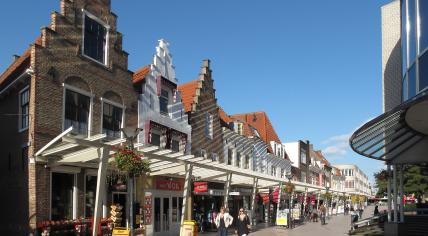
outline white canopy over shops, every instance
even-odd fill
[[[227,203],[228,195],[231,185],[247,185],[253,187],[253,210],[255,196],[257,188],[266,188],[280,185],[289,180],[282,178],[269,175],[247,169],[243,169],[221,163],[202,157],[197,157],[193,155],[186,155],[182,153],[164,149],[162,150],[156,146],[144,146],[139,143],[135,143],[134,147],[139,149],[150,163],[151,176],[161,175],[180,176],[185,178],[182,222],[183,221],[186,209],[186,199],[190,191],[190,186],[191,180],[206,181],[216,181],[225,182],[225,203]],[[46,162],[48,166],[52,166],[65,165],[98,168],[95,208],[95,215],[94,225],[98,224],[100,219],[103,194],[105,194],[105,185],[100,183],[105,183],[108,162],[113,160],[111,156],[114,152],[111,150],[112,146],[118,145],[127,141],[124,139],[119,139],[108,142],[101,142],[107,136],[104,134],[97,135],[87,138],[81,138],[70,135],[72,128],[70,127],[38,151],[35,156],[37,162]],[[295,186],[313,191],[316,190],[324,190],[324,187],[293,181],[292,182]]]

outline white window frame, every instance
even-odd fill
[[[81,172],[81,169],[77,167],[58,166],[56,167],[52,167],[50,173],[50,181],[49,202],[49,220],[53,219],[52,218],[52,174],[55,173],[70,174],[74,175],[73,180],[73,194],[72,205],[73,203],[72,209],[73,207],[72,214],[72,218],[77,220],[78,216],[77,212],[78,210],[78,195],[77,178],[77,174]]]
[[[92,123],[93,103],[94,95],[91,93],[75,87],[67,84],[63,83],[63,96],[62,115],[62,128],[63,132],[65,129],[64,125],[65,119],[65,107],[66,101],[65,103],[66,95],[66,90],[69,90],[74,92],[79,93],[90,98],[90,104],[88,120],[88,125],[87,136],[88,138],[91,137],[91,133],[92,129],[91,130]]]
[[[104,22],[96,16],[88,11],[84,9],[82,9],[82,47],[81,54],[82,56],[91,60],[105,67],[108,67],[109,45],[109,36],[110,26]],[[105,27],[106,29],[106,42],[105,49],[104,62],[101,62],[89,56],[84,53],[84,49],[85,31],[85,20],[86,16],[87,16],[93,20],[94,20]]]
[[[104,103],[114,106],[115,106],[122,109],[122,115],[121,128],[124,128],[125,126],[125,116],[126,106],[122,104],[109,100],[105,98],[102,97],[100,98],[101,102],[101,122],[100,133],[104,132],[103,131],[103,113]],[[123,138],[123,132],[120,133],[120,138]]]
[[[21,95],[26,91],[28,91],[28,108],[30,105],[30,93],[29,84],[22,89],[20,90],[18,94],[18,98],[19,102],[18,101],[19,107],[19,115],[18,128],[18,132],[24,132],[22,131],[28,130],[29,126],[29,109],[28,112],[27,117],[28,123],[26,127],[22,127],[22,106]]]
[[[214,131],[214,116],[208,112],[206,112],[205,115],[205,133],[206,131],[205,136],[206,137],[212,140],[213,139]]]

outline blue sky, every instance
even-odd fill
[[[327,0],[290,1],[270,0],[265,1],[223,0],[211,1],[189,0],[184,1],[168,0],[160,1],[112,0],[112,9],[118,16],[118,30],[124,34],[124,48],[129,54],[129,66],[132,71],[151,62],[158,39],[164,38],[170,42],[178,80],[184,83],[197,77],[202,60],[208,57],[211,61],[218,102],[229,114],[257,111],[266,111],[283,143],[299,139],[309,140],[318,148],[323,150],[327,158],[333,163],[355,163],[372,178],[372,173],[382,167],[383,163],[358,156],[350,150],[347,140],[350,134],[359,126],[382,112],[381,83],[381,39],[380,6],[391,1],[387,0],[361,0],[357,1]],[[1,72],[11,63],[13,54],[21,54],[40,33],[40,28],[49,24],[51,11],[59,11],[59,0],[45,1],[21,0],[17,1],[1,1],[0,20],[2,28],[0,66]]]

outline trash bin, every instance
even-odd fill
[[[181,235],[184,236],[198,236],[198,229],[196,221],[192,220],[185,220],[181,228]]]

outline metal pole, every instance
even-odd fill
[[[279,185],[278,198],[278,202],[277,206],[276,219],[278,219],[278,214],[280,209],[281,199],[283,184],[281,181]],[[278,223],[275,220],[276,224]]]
[[[404,198],[403,179],[403,165],[401,165],[400,168],[399,176],[400,180],[400,212],[400,222],[404,223]]]
[[[183,226],[184,220],[187,213],[187,208],[188,210],[187,203],[187,199],[189,195],[190,191],[191,177],[192,177],[193,165],[189,164],[185,164],[185,171],[186,171],[184,187],[183,194],[182,210],[181,221],[181,227]],[[181,235],[181,231],[180,229],[180,233]]]
[[[255,217],[255,209],[256,203],[255,203],[257,187],[258,183],[258,178],[254,177],[253,178],[253,187],[252,192],[251,209],[251,213],[252,225],[255,225],[256,222]]]
[[[389,163],[387,166],[387,174],[388,178],[387,185],[387,196],[388,214],[388,222],[390,222],[392,221],[391,216],[392,208],[391,199],[392,201],[391,190],[391,166]]]
[[[225,209],[229,208],[228,207],[229,194],[230,190],[231,183],[232,177],[232,173],[228,173],[225,187],[224,205]]]
[[[394,209],[394,222],[397,223],[398,221],[398,201],[397,203],[398,197],[397,180],[397,165],[393,165],[393,191]]]
[[[97,235],[97,231],[98,227],[97,227],[100,221],[100,217],[102,210],[102,202],[103,196],[101,195],[105,194],[105,189],[106,173],[108,162],[108,160],[110,149],[109,147],[104,147],[100,149],[99,150],[99,163],[97,179],[96,196],[95,203],[94,216],[94,220],[92,230],[92,235],[95,236]]]

